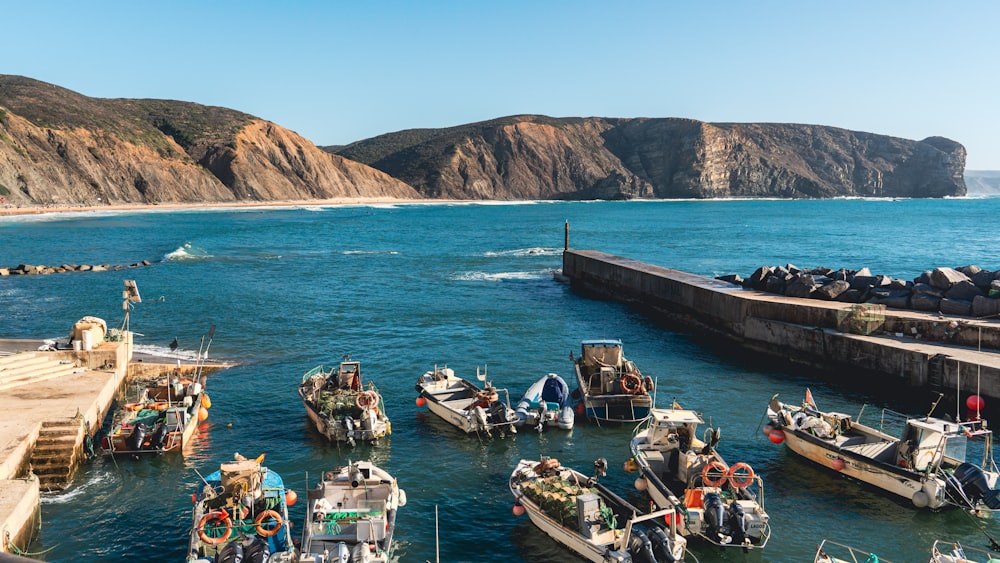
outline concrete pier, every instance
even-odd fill
[[[1000,321],[898,310],[886,310],[884,306],[860,305],[787,297],[744,289],[733,284],[594,251],[566,249],[563,256],[563,273],[575,291],[627,303],[654,315],[664,317],[687,328],[726,338],[744,348],[828,371],[850,369],[852,373],[877,372],[887,376],[880,384],[901,384],[919,389],[1000,398]]]
[[[125,381],[133,377],[156,377],[172,373],[191,373],[197,366],[156,363],[154,358],[133,359],[132,332],[124,331],[120,340],[100,342],[90,350],[59,350],[39,351],[44,341],[0,339],[0,542],[0,553],[9,552],[11,544],[24,551],[37,533],[40,522],[40,492],[63,489],[69,484],[79,464],[86,456],[85,443],[100,430],[111,404]],[[202,366],[202,370],[215,370],[228,364],[214,363]]]

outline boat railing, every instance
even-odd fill
[[[870,561],[877,561],[880,563],[892,563],[885,559],[872,553],[866,552],[850,546],[836,542],[824,539],[817,548],[814,563],[832,563],[844,561],[850,563],[866,563]],[[834,557],[826,553],[826,546],[832,546],[839,548]],[[851,559],[844,559],[848,557]]]

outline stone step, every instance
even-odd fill
[[[72,364],[66,364],[50,360],[49,362],[28,366],[21,369],[0,372],[0,391],[29,384],[71,375],[78,372],[82,369]]]
[[[0,356],[0,373],[11,370],[14,370],[21,366],[29,366],[33,364],[46,362],[53,359],[49,356],[34,352],[26,352],[4,356]]]

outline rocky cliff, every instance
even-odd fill
[[[168,100],[96,99],[25,77],[0,75],[0,199],[7,205],[77,205],[267,201],[342,198],[564,199],[760,197],[813,198],[844,196],[929,197],[964,195],[965,148],[939,136],[917,141],[814,125],[707,123],[686,119],[553,118],[526,114],[444,129],[407,130],[324,150],[291,131],[248,114],[224,108]]]
[[[939,136],[917,141],[816,125],[707,123],[686,119],[662,119],[554,118],[524,115],[438,130],[411,130],[388,134],[334,149],[336,153],[370,165],[406,182],[428,197],[507,199],[594,199],[754,197],[815,198],[847,196],[880,197],[940,197],[966,194],[963,176],[966,152],[962,145]]]
[[[420,198],[419,194],[406,184],[368,166],[323,151],[304,138],[274,124],[237,111],[178,101],[90,98],[62,88],[23,77],[0,75],[0,195],[7,205],[92,205],[102,203],[223,202],[372,197]]]

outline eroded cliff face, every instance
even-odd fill
[[[24,78],[0,75],[0,196],[5,204],[30,206],[47,205],[68,206],[110,204],[136,204],[298,200],[338,198],[421,198],[410,186],[368,166],[323,151],[296,133],[240,112],[188,103],[157,100],[106,100],[89,98],[54,86]]]
[[[685,119],[555,119],[542,116],[517,116],[442,130],[401,131],[339,148],[337,153],[368,163],[406,182],[428,197],[464,197],[498,199],[597,199],[755,197],[816,198],[847,196],[878,197],[939,197],[965,194],[964,178],[965,148],[953,141],[938,137],[916,141],[822,126],[789,124],[714,124]]]

